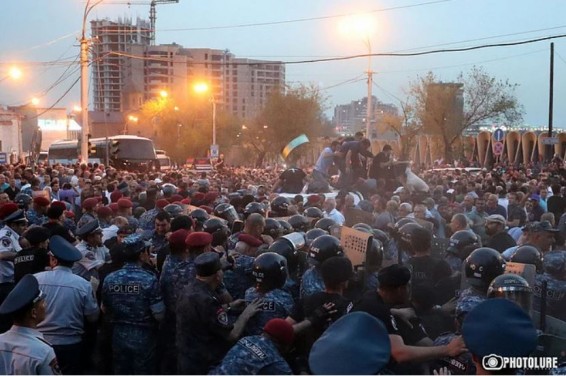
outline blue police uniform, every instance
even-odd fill
[[[458,316],[459,312],[470,312],[472,308],[478,305],[488,298],[484,295],[480,294],[480,292],[471,288],[466,289],[461,291],[456,303],[456,313]]]
[[[155,228],[155,219],[158,214],[160,210],[160,209],[155,208],[150,210],[149,210],[142,214],[139,220],[139,228],[140,228],[145,231],[153,231]]]
[[[246,291],[245,296],[246,303],[249,304],[260,297],[263,301],[259,311],[248,321],[245,331],[247,335],[257,335],[261,334],[266,323],[270,320],[276,318],[280,318],[284,319],[289,316],[293,308],[294,302],[292,296],[287,292],[281,289],[275,289],[265,293],[260,293],[254,286]]]
[[[77,227],[80,228],[86,224],[97,219],[96,218],[93,214],[87,212],[82,215],[77,224]]]
[[[125,218],[127,218],[129,226],[136,229],[139,227],[139,223],[138,219],[137,219],[133,216],[128,216]]]
[[[542,286],[544,281],[547,281],[546,300],[546,314],[566,322],[566,280],[560,280],[556,278],[548,273],[544,273],[542,274],[537,274],[533,290],[533,306],[534,310],[540,312],[541,308]]]
[[[300,294],[301,298],[312,295],[315,293],[325,290],[325,287],[320,270],[314,266],[304,272],[301,282]]]
[[[459,272],[462,270],[462,266],[463,260],[459,257],[451,253],[447,253],[444,258],[444,259],[450,266],[452,271],[455,272]]]
[[[430,362],[430,371],[437,371],[441,368],[446,367],[452,375],[476,375],[476,368],[470,352],[465,352],[455,357],[444,357]],[[442,334],[433,341],[433,346],[443,346],[447,345],[455,338],[459,336],[459,334],[451,333],[447,332]]]
[[[126,263],[123,268],[107,276],[104,281],[102,293],[102,300],[107,313],[111,316],[111,321],[114,325],[113,334],[114,372],[120,374],[150,374],[155,372],[155,357],[157,333],[157,323],[153,316],[163,313],[165,309],[159,287],[158,281],[154,274],[145,270],[140,266],[134,263]]]
[[[33,209],[29,209],[26,213],[26,217],[30,226],[35,225],[40,226],[48,222],[48,218],[44,215],[42,214],[40,215],[37,211],[32,208]]]
[[[150,240],[153,248],[153,252],[156,253],[161,249],[167,246],[168,245],[168,241],[165,235],[160,235],[154,232]]]
[[[234,345],[226,355],[220,365],[211,372],[211,374],[224,375],[291,375],[292,372],[287,362],[282,357],[273,342],[268,338],[261,336],[249,336],[241,339]]]
[[[250,256],[239,254],[235,254],[232,270],[227,270],[224,275],[224,284],[234,300],[244,298],[246,290],[255,285],[255,279],[252,274],[254,262],[254,258]],[[230,253],[234,255],[234,252]]]

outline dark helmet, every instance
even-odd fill
[[[336,221],[330,218],[321,218],[316,222],[314,227],[317,228],[322,229],[330,233],[330,231],[332,227],[337,225]]]
[[[244,219],[246,219],[250,214],[257,213],[263,216],[265,216],[266,210],[265,211],[265,207],[262,203],[254,202],[250,202],[245,206],[244,211]]]
[[[411,223],[417,223],[417,221],[413,218],[403,217],[396,222],[394,227],[398,230],[406,224]]]
[[[254,261],[252,273],[256,280],[257,288],[266,291],[282,288],[284,286],[287,276],[286,258],[274,252],[267,252],[258,256]]]
[[[375,271],[379,270],[382,264],[383,259],[384,255],[384,250],[383,245],[380,241],[376,239],[372,239],[366,255],[366,268],[370,271]]]
[[[218,217],[227,220],[230,225],[231,225],[235,222],[234,221],[239,219],[239,217],[236,210],[233,205],[226,203],[221,203],[214,208],[213,214]]]
[[[316,207],[309,207],[304,210],[303,215],[310,218],[314,218],[319,219],[323,218],[323,214],[322,210]]]
[[[204,210],[199,208],[190,212],[189,215],[193,220],[197,222],[201,225],[203,225],[205,221],[209,219],[209,214]]]
[[[372,232],[374,239],[380,240],[379,241],[383,244],[385,244],[389,242],[390,238],[388,234],[387,234],[383,231],[379,229],[376,229],[372,228]]]
[[[272,237],[275,241],[277,239],[283,235],[283,227],[279,221],[272,218],[266,218],[265,221],[265,225],[263,233],[264,235],[268,235]]]
[[[519,246],[514,254],[511,256],[510,261],[512,262],[535,265],[537,272],[542,272],[543,258],[542,254],[538,248],[532,245],[526,244],[525,245]]]
[[[175,204],[168,204],[162,209],[165,211],[173,218],[174,218],[182,214],[183,214],[184,210],[181,205]]]
[[[468,257],[471,252],[481,246],[481,241],[479,237],[473,232],[469,230],[461,230],[454,233],[450,238],[450,242],[449,246],[446,251],[453,254],[457,256],[463,260]]]
[[[505,262],[500,253],[494,249],[486,247],[475,249],[465,260],[465,273],[470,285],[486,291],[489,285],[494,278],[504,273]]]
[[[269,214],[273,217],[284,217],[288,216],[288,208],[290,204],[290,203],[289,199],[283,196],[278,196],[272,200],[270,204],[271,208],[271,213]]]
[[[488,298],[502,298],[510,300],[521,306],[528,314],[532,306],[532,289],[528,282],[521,276],[516,274],[508,273],[500,275],[493,279],[488,288],[487,294]]]
[[[167,183],[162,186],[162,188],[163,196],[167,198],[172,196],[173,195],[177,192],[177,190],[175,186],[169,183]]]
[[[203,227],[203,231],[208,233],[213,234],[217,232],[224,232],[228,235],[230,231],[228,227],[221,219],[217,218],[209,218],[204,222]]]
[[[305,232],[309,230],[311,225],[311,223],[308,218],[304,217],[303,215],[297,214],[292,216],[288,219],[289,224],[293,227],[294,231],[299,232]]]
[[[311,244],[309,250],[309,257],[310,261],[317,265],[321,264],[327,259],[331,257],[343,255],[343,250],[341,245],[339,239],[333,236],[329,235],[323,235],[316,238]]]
[[[372,233],[373,228],[368,224],[364,223],[358,223],[353,226],[351,227],[356,230],[368,233]]]
[[[556,278],[560,280],[566,280],[566,252],[561,251],[553,251],[545,253],[543,265],[545,272]]]
[[[320,236],[324,235],[328,235],[329,233],[322,229],[318,228],[314,228],[306,232],[305,237],[306,242],[307,246],[311,246],[310,245],[314,240]]]
[[[284,220],[278,220],[278,221],[281,225],[283,229],[283,235],[285,235],[289,234],[293,232],[293,228],[289,223],[288,221]]]
[[[21,209],[27,210],[31,204],[32,200],[31,196],[28,195],[24,193],[19,193],[15,196],[14,201],[14,202],[19,205],[17,206]]]
[[[419,229],[423,227],[417,223],[413,222],[408,222],[402,226],[398,229],[397,240],[398,248],[410,254],[414,253],[412,245],[412,235],[414,230]]]
[[[288,267],[290,271],[294,271],[297,267],[299,262],[299,251],[295,247],[292,242],[285,238],[279,238],[270,245],[267,252],[272,252],[282,256],[286,259]]]

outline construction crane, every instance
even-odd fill
[[[150,14],[149,18],[150,22],[150,41],[151,45],[155,45],[156,25],[157,14],[156,13],[156,4],[166,4],[179,3],[179,0],[152,0],[150,1],[114,1],[103,3],[107,5],[118,4],[125,4],[129,6],[134,5],[150,5]]]

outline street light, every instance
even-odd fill
[[[167,98],[168,96],[168,92],[165,90],[161,90],[160,92],[160,96],[163,98]]]
[[[367,98],[366,132],[366,137],[370,139],[370,134],[372,115],[372,96],[373,72],[371,69],[372,61],[371,56],[372,52],[371,43],[371,37],[374,32],[375,34],[376,26],[375,18],[368,14],[359,14],[344,19],[340,24],[340,28],[343,34],[352,37],[359,38],[361,37],[368,50],[367,91],[368,91]]]
[[[133,115],[129,115],[128,117],[128,121],[126,122],[125,123],[124,132],[123,130],[125,136],[126,135],[128,134],[128,126],[130,122],[135,123],[139,122],[138,121],[138,117]]]
[[[32,105],[35,106],[39,105],[40,101],[38,98],[34,97],[33,97],[30,102],[31,102]]]
[[[211,89],[207,83],[200,82],[195,84],[193,88],[196,93],[201,94],[210,93],[210,101],[212,104],[212,126],[213,130],[211,150],[211,155],[213,154],[212,152],[214,148],[217,154],[218,152],[218,148],[216,142],[216,101],[214,96],[211,91]]]
[[[13,66],[8,69],[7,73],[4,77],[0,78],[0,82],[2,82],[7,79],[18,80],[23,76],[21,69],[15,66]]]

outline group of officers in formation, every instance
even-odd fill
[[[153,374],[476,374],[530,372],[524,369],[500,368],[487,357],[557,356],[550,347],[540,349],[541,336],[547,336],[533,316],[566,321],[566,252],[555,242],[557,230],[548,221],[527,221],[519,241],[504,249],[500,247],[507,219],[499,214],[486,216],[480,232],[475,221],[456,216],[448,227],[451,236],[443,238],[431,223],[437,209],[429,197],[424,206],[405,195],[404,202],[412,209],[402,215],[387,209],[368,223],[351,224],[352,233],[367,242],[362,264],[352,264],[356,251],[341,239],[342,229],[352,210],[367,211],[355,205],[352,193],[342,192],[337,195],[273,196],[269,199],[264,189],[226,193],[210,189],[206,183],[185,190],[159,180],[157,192],[132,195],[127,184],[119,184],[111,194],[83,198],[78,216],[69,215],[69,203],[21,193],[0,206],[0,345],[0,373],[9,374]],[[505,270],[508,263],[536,272],[531,279]],[[541,372],[564,374],[566,367],[557,365]],[[148,210],[134,211],[149,204]]]

